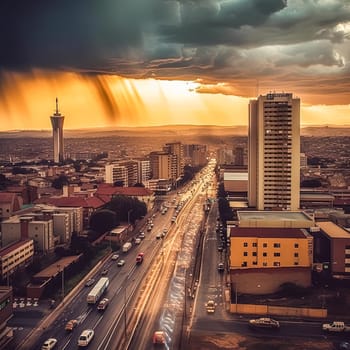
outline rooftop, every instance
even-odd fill
[[[327,222],[317,222],[317,226],[319,226],[323,232],[327,235],[332,238],[344,238],[349,239],[350,237],[350,233],[346,230],[341,227],[330,221],[325,221]]]
[[[310,221],[311,224],[314,220],[305,213],[301,211],[238,211],[237,215],[239,220],[243,220],[248,221],[248,220],[261,221],[281,221],[279,222],[288,221],[298,221],[303,220]]]
[[[266,238],[306,238],[307,235],[303,229],[293,228],[252,228],[230,227],[230,237],[243,237]]]

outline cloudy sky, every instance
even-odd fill
[[[0,7],[0,100],[1,130],[50,128],[49,116],[55,107],[55,97],[59,97],[61,112],[66,115],[65,126],[69,128],[108,126],[183,124],[246,125],[248,100],[271,91],[289,91],[301,98],[302,106],[301,116],[302,124],[350,124],[350,0],[73,0],[2,0]]]

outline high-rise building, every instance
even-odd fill
[[[169,154],[168,152],[158,151],[153,151],[155,152],[151,152],[149,157],[150,159],[150,163],[152,175],[152,179],[169,179],[174,180],[173,175],[172,177],[173,171],[172,172],[173,165],[175,160],[177,160],[175,155]]]
[[[251,100],[249,104],[249,162],[248,166],[249,182],[248,196],[249,206],[254,207],[259,210],[298,210],[300,202],[300,98],[293,98],[292,93],[270,93],[265,96],[260,95],[256,100]]]
[[[182,176],[183,176],[184,169],[183,150],[183,145],[179,142],[174,142],[172,143],[166,143],[164,147],[163,146],[163,151],[173,155],[172,160],[173,164],[172,165],[172,176],[171,176],[174,180],[178,180]]]
[[[58,105],[58,98],[56,98],[56,109],[55,113],[51,116],[50,116],[53,132],[53,149],[54,161],[55,163],[59,163],[63,162],[64,158],[64,147],[63,130],[64,116],[59,112]]]

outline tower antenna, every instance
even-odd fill
[[[58,99],[56,96],[56,114],[60,113],[58,111]]]

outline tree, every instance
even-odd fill
[[[66,176],[62,174],[58,178],[54,179],[52,183],[52,187],[58,189],[62,189],[64,185],[68,185],[69,184],[69,180],[68,180],[67,176]]]
[[[144,188],[145,187],[143,183],[136,183],[136,185],[135,183],[133,187],[143,187]]]
[[[143,216],[145,216],[147,212],[147,208],[145,203],[140,201],[135,197],[131,197],[119,195],[113,198],[108,204],[106,204],[105,208],[111,210],[116,213],[118,219],[125,221],[129,221],[133,224],[137,218],[138,219]]]
[[[118,222],[117,221],[116,213],[111,210],[106,209],[102,209],[95,212],[91,215],[89,225],[91,229],[95,231],[99,234],[102,234],[110,230],[116,226],[117,226]]]

